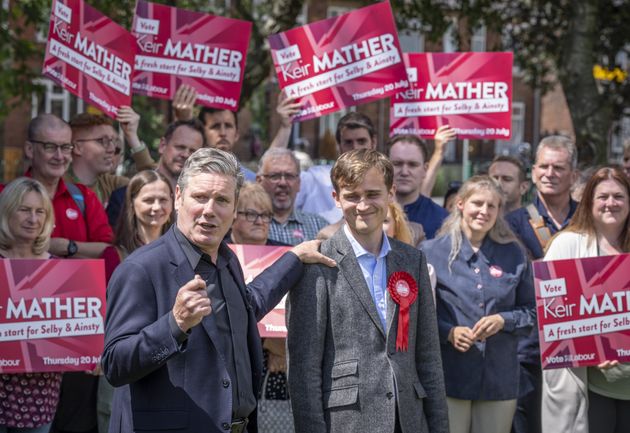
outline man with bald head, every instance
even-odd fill
[[[49,251],[54,255],[61,257],[98,258],[107,245],[112,241],[112,232],[107,223],[105,212],[96,195],[84,185],[65,182],[63,177],[71,162],[73,149],[71,128],[66,122],[52,114],[43,114],[33,119],[29,124],[27,140],[24,149],[24,153],[31,163],[31,167],[25,174],[43,183],[52,199],[55,215],[55,227],[53,231]]]

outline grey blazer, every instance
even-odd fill
[[[404,270],[413,276],[419,287],[418,297],[410,308],[408,352],[396,351],[399,306],[391,298],[387,298],[387,331],[383,328],[371,295],[351,246],[342,229],[332,237],[321,245],[321,252],[338,262],[338,267],[330,268],[320,265],[307,265],[302,280],[290,291],[288,315],[289,385],[296,433],[351,432],[390,433],[394,431],[397,410],[403,433],[448,433],[448,419],[435,309],[424,256],[420,251],[390,238],[391,249],[386,259],[387,275]]]

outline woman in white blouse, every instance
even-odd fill
[[[630,365],[622,365],[614,360],[603,362],[598,367],[545,370],[543,374],[542,422],[544,433],[568,432],[575,433],[619,433],[630,431]],[[548,248],[544,260],[554,260],[613,255],[630,252],[630,181],[619,167],[604,167],[597,170],[586,184],[581,202],[568,227],[554,238]]]

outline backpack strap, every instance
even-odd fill
[[[552,236],[551,232],[545,223],[543,218],[539,213],[537,209],[533,204],[526,205],[526,209],[530,217],[529,222],[543,251],[547,248],[546,247]]]
[[[71,182],[65,182],[66,186],[70,193],[74,201],[78,207],[83,217],[85,218],[85,200],[82,192],[77,185]]]

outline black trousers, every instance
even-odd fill
[[[50,433],[64,433],[68,432],[77,433],[97,433],[96,401],[98,385],[98,376],[94,376],[83,372],[73,372],[71,373],[64,373],[61,386],[60,398],[56,413]]]
[[[526,390],[526,393],[521,395],[517,401],[517,406],[512,425],[512,433],[541,433],[542,428],[541,423],[542,374],[540,365],[520,363],[520,381],[519,385],[520,389]]]
[[[607,397],[593,392],[589,390],[589,406],[588,411],[589,431],[600,433],[626,433],[630,432],[630,400],[619,400]]]

